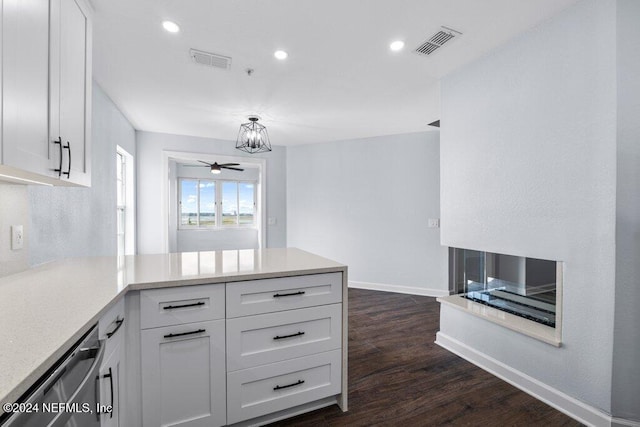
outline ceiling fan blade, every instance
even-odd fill
[[[223,164],[219,164],[219,166],[223,167],[224,166],[238,166],[241,164],[235,163],[227,163]]]
[[[210,168],[213,164],[199,160],[198,161],[207,165],[208,165]]]
[[[233,170],[240,171],[244,171],[244,169],[232,167],[220,165],[221,169],[222,168]]]

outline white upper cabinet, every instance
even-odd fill
[[[91,22],[86,4],[79,0],[50,0],[50,19],[49,106],[50,143],[49,149],[53,154],[55,173],[61,180],[88,186],[91,182],[91,167],[90,146],[91,128],[90,124],[91,110]]]
[[[49,81],[48,68],[49,42],[49,0],[2,0],[2,163],[5,169],[14,168],[24,171],[51,176],[48,137],[48,85]]]
[[[91,185],[90,137],[91,133],[91,22],[88,8],[82,0],[0,0],[2,29],[1,34],[0,69],[1,83],[0,180],[30,180],[57,185]]]

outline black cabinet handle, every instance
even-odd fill
[[[164,310],[168,310],[182,308],[192,307],[196,306],[200,306],[205,305],[205,302],[200,301],[200,302],[188,304],[180,305],[171,305],[163,307]]]
[[[164,334],[164,338],[171,338],[176,337],[202,333],[207,331],[204,329],[197,329],[199,330],[187,332],[174,334],[172,333],[165,335]]]
[[[57,144],[59,147],[59,168],[53,170],[56,172],[58,172],[58,176],[61,177],[62,173],[62,166],[63,148],[61,138],[60,136],[55,142],[54,140],[54,144]]]
[[[68,169],[66,172],[62,172],[68,177],[66,178],[70,178],[71,162],[71,150],[69,141],[67,141],[67,145],[64,148],[68,150],[68,154],[69,160],[68,165]]]
[[[272,339],[277,340],[284,339],[293,337],[300,336],[305,334],[305,332],[298,332],[293,334],[282,336],[276,336]]]
[[[110,418],[114,417],[113,416],[114,395],[113,388],[113,382],[112,369],[113,368],[109,367],[109,373],[104,375],[103,374],[103,378],[109,378],[110,384],[110,400],[112,409],[110,412]]]
[[[117,324],[116,325],[116,327],[110,332],[108,332],[106,333],[107,339],[111,338],[118,330],[120,328],[124,321],[124,318],[120,319],[117,318],[113,323]]]
[[[95,378],[95,385],[94,394],[95,402],[99,402],[100,400],[99,391],[100,393],[100,375],[98,374]],[[100,421],[100,417],[101,413],[98,409],[96,412],[96,417],[97,421]]]
[[[305,293],[305,291],[299,291],[297,292],[284,294],[280,294],[278,293],[273,295],[274,298],[291,296],[300,295],[306,294]]]
[[[302,380],[299,380],[295,383],[294,383],[283,386],[275,385],[277,386],[273,388],[274,391],[283,389],[296,386],[304,383],[306,381]]]

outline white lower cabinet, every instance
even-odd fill
[[[124,390],[121,386],[125,373],[124,311],[125,311],[123,298],[100,319],[98,328],[99,336],[105,347],[105,355],[99,371],[98,382],[99,397],[98,402],[101,406],[97,415],[100,420],[101,427],[116,427],[123,426],[121,406],[123,402],[120,393]]]
[[[167,426],[211,427],[226,425],[225,332],[225,320],[214,320],[141,330],[142,391],[142,415],[143,425],[148,427]]]
[[[127,379],[130,389],[142,388],[133,396],[126,396],[127,404],[141,406],[141,412],[127,411],[127,424],[148,427],[170,426],[209,427],[240,424],[261,425],[306,411],[337,403],[346,411],[346,321],[342,272],[325,273],[214,284],[173,287],[143,290],[130,296],[129,313],[141,340],[133,340],[128,348],[132,364],[139,366],[139,374],[133,371],[131,378],[141,377],[140,381]]]
[[[100,407],[98,416],[100,420],[101,427],[119,427],[121,424],[121,414],[120,409],[121,405],[120,392],[120,386],[123,374],[122,355],[119,345],[115,350],[104,359],[99,374],[98,380],[100,383],[99,401]]]
[[[341,327],[342,305],[337,303],[329,305],[236,318],[227,320],[227,371],[233,371],[341,348],[342,332]]]
[[[233,372],[228,374],[227,404],[227,420],[229,424],[235,423],[278,411],[337,394],[341,392],[341,361],[342,355],[340,349],[328,352],[321,353]]]

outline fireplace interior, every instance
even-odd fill
[[[556,307],[558,298],[557,262],[553,261],[457,248],[451,248],[451,259],[450,280],[453,293],[461,294],[468,299],[499,310],[503,311],[555,328],[556,324]]]

